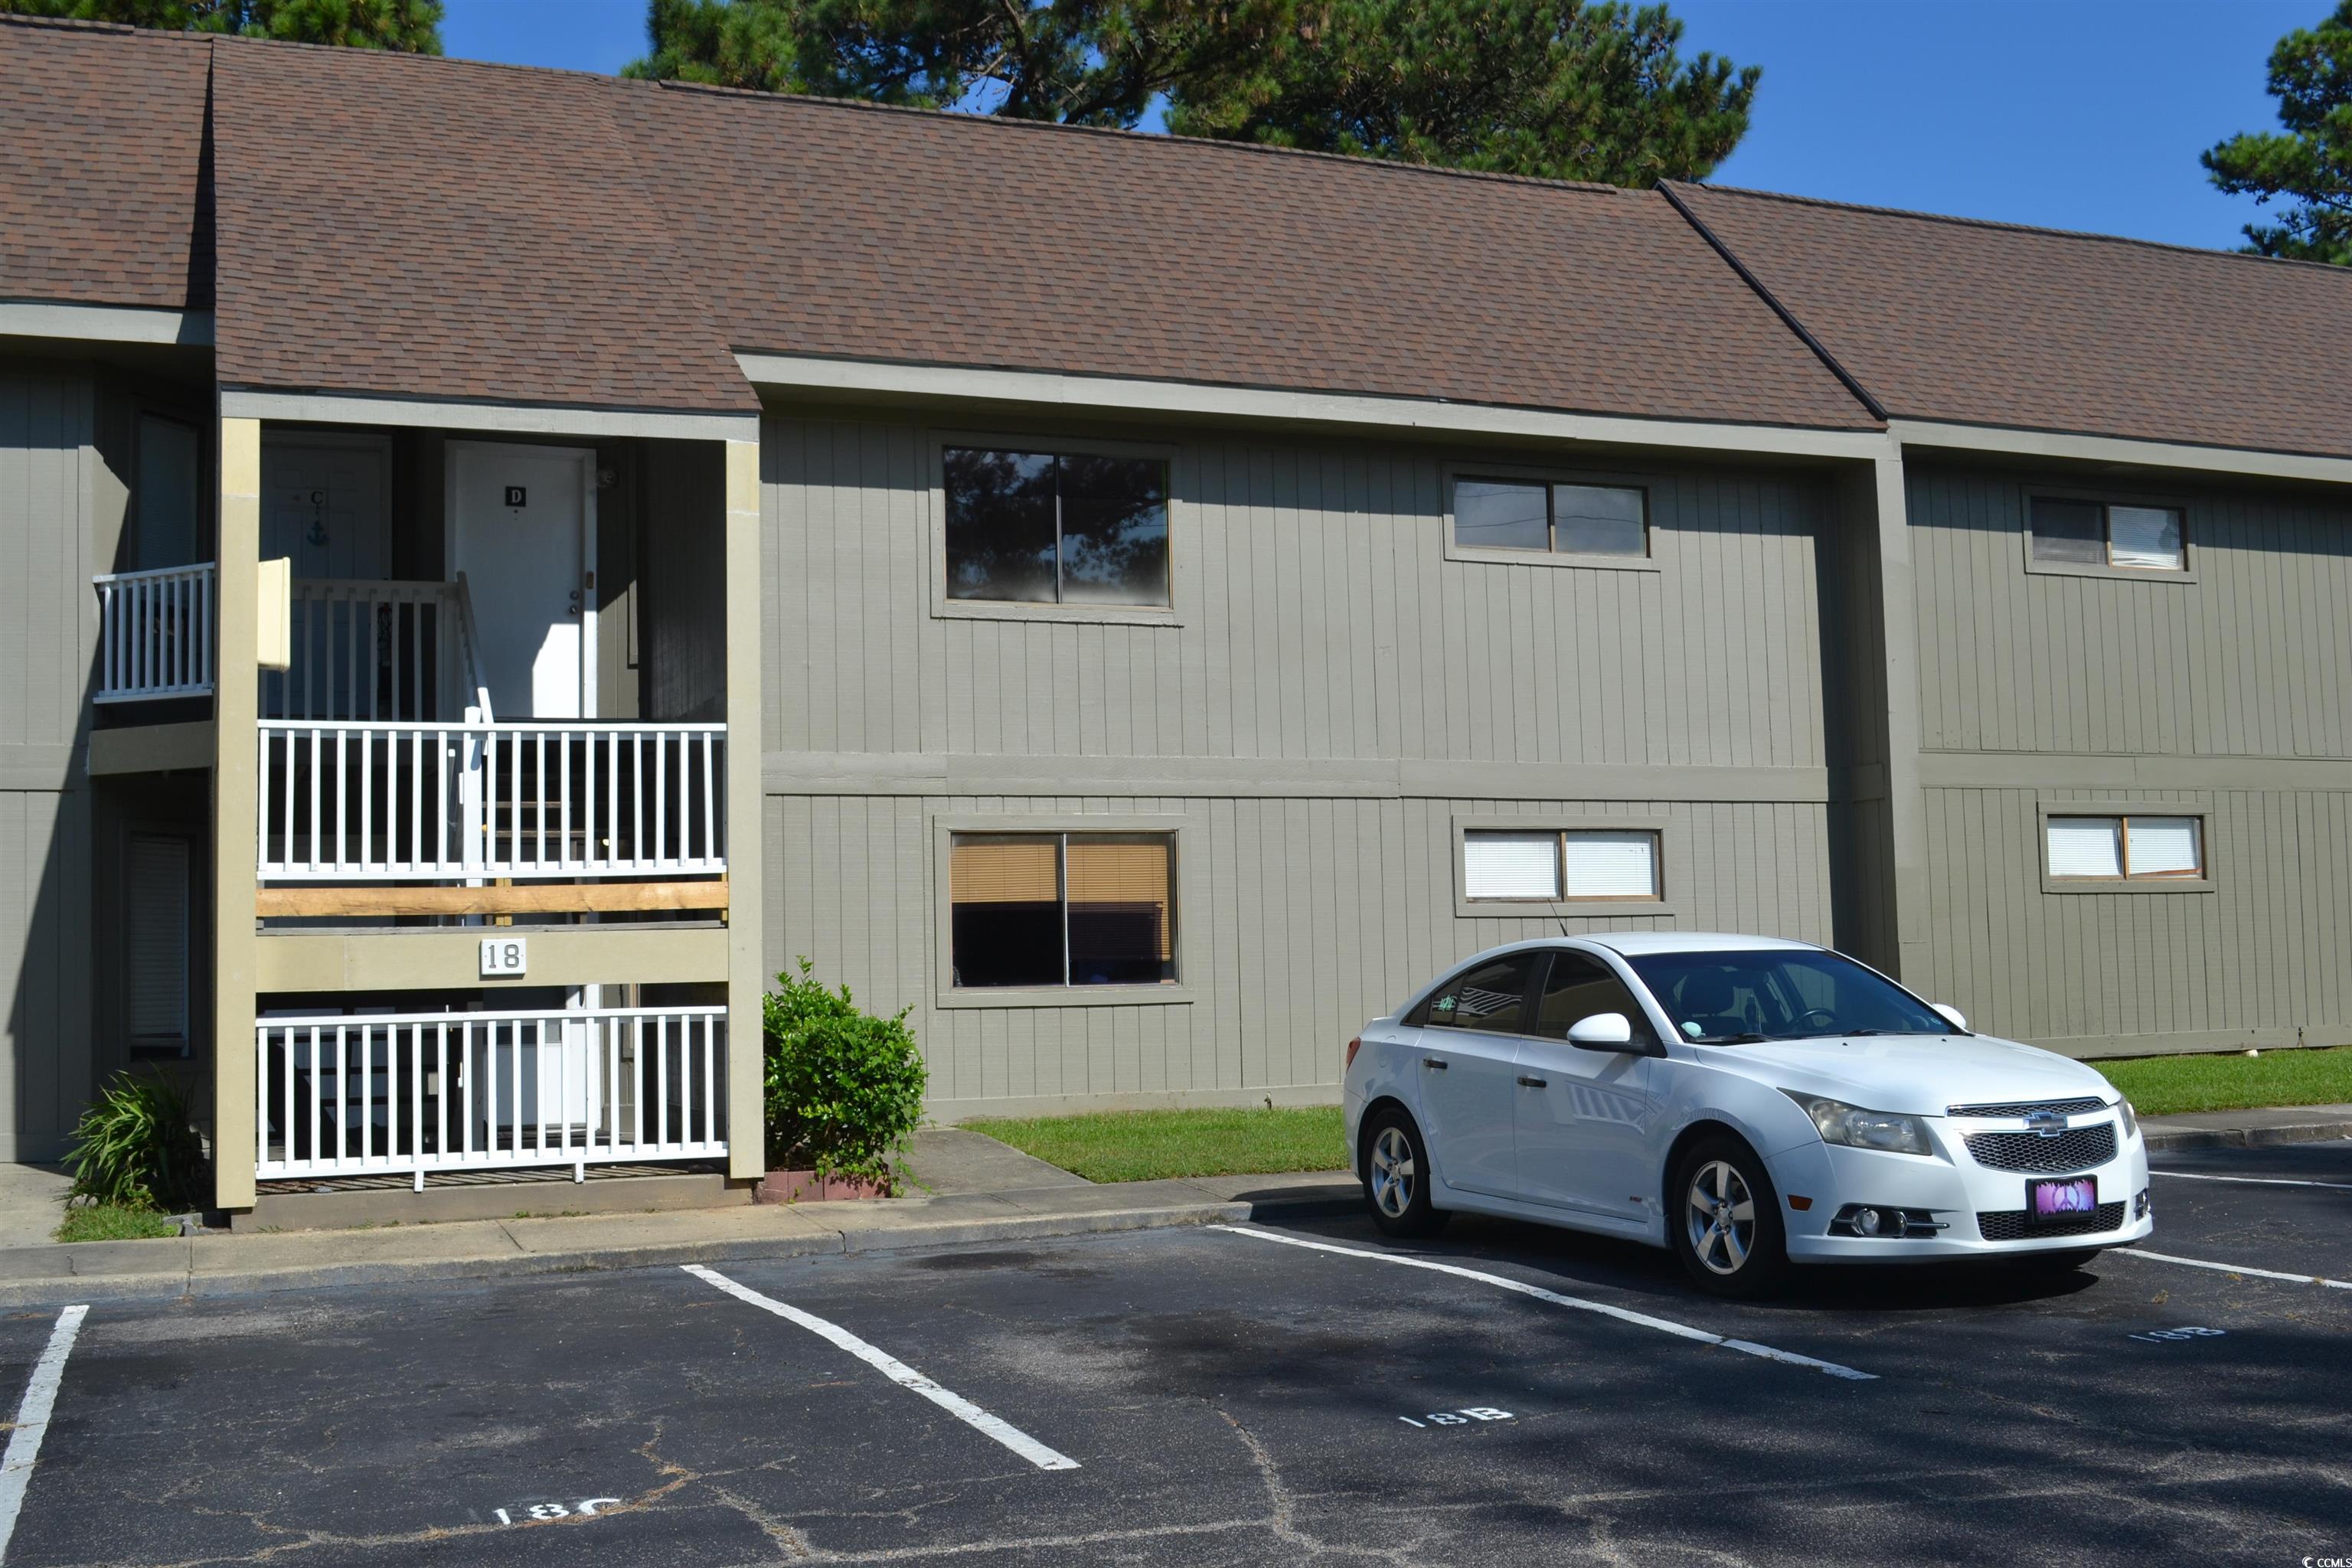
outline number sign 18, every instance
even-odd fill
[[[483,940],[480,944],[480,974],[482,978],[522,976],[527,971],[527,941],[520,936]]]

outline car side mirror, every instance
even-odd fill
[[[1969,1027],[1965,1016],[1956,1008],[1947,1004],[1936,1003],[1931,1005],[1934,1010],[1961,1033],[1969,1033]]]
[[[1631,1048],[1633,1031],[1630,1020],[1622,1013],[1612,1012],[1590,1016],[1578,1021],[1570,1027],[1567,1037],[1570,1044],[1580,1048],[1600,1051],[1624,1051]]]

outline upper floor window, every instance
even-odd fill
[[[2107,503],[2073,499],[2033,497],[2031,505],[2033,560],[2057,563],[2177,573],[2186,571],[2184,512],[2176,508]]]
[[[2198,879],[2204,876],[2202,818],[2192,816],[2051,816],[2045,821],[2048,875],[2054,880],[2138,880],[2146,879]]]
[[[952,600],[1165,606],[1169,605],[1168,464],[1157,458],[951,447],[944,454],[946,597]]]
[[[1461,548],[1517,550],[1576,554],[1644,557],[1649,552],[1645,491],[1636,487],[1534,482],[1464,477],[1456,481],[1454,494],[1454,543]]]
[[[1466,900],[1505,901],[1645,900],[1660,899],[1658,832],[1638,828],[1631,831],[1575,830],[1538,832],[1472,830],[1464,832],[1464,890]]]

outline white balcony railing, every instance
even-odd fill
[[[453,717],[470,705],[487,705],[476,665],[466,584],[461,574],[457,582],[298,579],[291,584],[289,665],[286,670],[261,673],[258,712],[268,718],[350,721],[426,721]]]
[[[589,722],[417,723],[265,720],[260,722],[257,772],[261,878],[265,880],[352,881],[695,876],[725,872],[725,725]]]
[[[96,702],[114,702],[205,695],[214,689],[214,642],[215,565],[202,564],[100,575],[92,583],[100,600],[100,655]]]
[[[413,1172],[419,1186],[427,1172],[571,1165],[717,1158],[727,1153],[725,1118],[726,1025],[723,1006],[267,1018],[257,1025],[257,1177],[262,1180]]]

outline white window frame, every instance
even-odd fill
[[[1556,935],[1561,920],[1632,916],[1671,919],[1678,916],[1684,890],[1672,839],[1680,826],[1668,817],[1647,816],[1456,816],[1453,820],[1450,848],[1457,919],[1533,919],[1546,921]],[[1658,893],[1654,898],[1580,898],[1565,895],[1559,899],[1501,899],[1471,897],[1467,886],[1467,836],[1483,832],[1573,834],[1581,833],[1649,833],[1656,844],[1654,864]]]
[[[2046,798],[2037,802],[2035,848],[2043,892],[2055,894],[2200,893],[2217,889],[2214,868],[2217,854],[2214,812],[2203,803],[2106,799],[2071,800]],[[2050,821],[2072,817],[2122,820],[2120,852],[2126,874],[2120,878],[2056,876],[2051,870],[2049,847]],[[2197,820],[2200,869],[2196,873],[2129,873],[2129,820],[2134,817],[2189,817]]]
[[[1188,1005],[1199,998],[1192,931],[1204,916],[1187,917],[1187,910],[1205,910],[1202,869],[1196,865],[1204,838],[1197,818],[1188,815],[991,814],[958,813],[933,816],[932,900],[935,912],[933,980],[934,1006],[944,1009],[1017,1009]],[[1023,835],[1164,834],[1171,837],[1175,862],[1174,982],[1163,984],[1061,985],[1035,987],[957,987],[953,973],[952,840],[957,834]]]
[[[1192,588],[1187,565],[1192,534],[1185,496],[1192,492],[1190,471],[1181,448],[1172,444],[1076,437],[1034,431],[937,429],[927,432],[927,528],[930,613],[933,618],[988,621],[1031,621],[1173,628],[1182,626]],[[977,448],[1057,455],[1072,454],[1157,460],[1166,467],[1169,550],[1169,605],[1157,605],[961,599],[948,595],[945,474],[946,452],[951,448]]]

